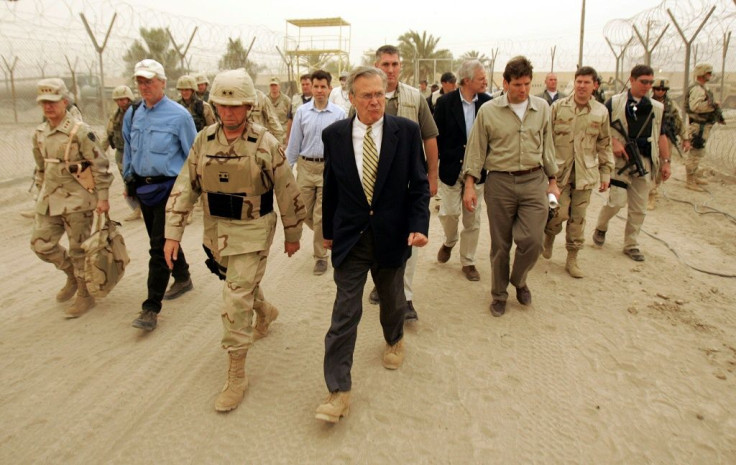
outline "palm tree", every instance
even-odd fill
[[[459,61],[461,63],[465,61],[472,60],[479,60],[484,67],[489,67],[491,60],[491,58],[480,52],[476,50],[472,50],[467,52],[460,56]]]
[[[403,58],[402,65],[401,78],[412,82],[416,85],[416,81],[423,79],[430,81],[436,80],[436,75],[448,70],[452,67],[452,55],[450,51],[446,49],[437,50],[437,45],[440,39],[439,37],[435,37],[425,31],[421,33],[411,30],[398,37],[399,42],[398,46],[400,54]]]

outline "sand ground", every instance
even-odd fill
[[[421,319],[406,327],[407,360],[401,369],[392,373],[381,366],[383,344],[376,307],[368,304],[367,289],[353,368],[352,414],[334,427],[315,420],[312,414],[327,392],[322,377],[323,338],[328,328],[335,288],[330,273],[312,276],[311,232],[306,228],[300,253],[289,259],[282,252],[283,233],[277,233],[263,286],[267,297],[282,311],[269,336],[255,344],[246,363],[250,386],[242,406],[228,414],[215,413],[213,404],[225,378],[226,356],[219,346],[222,284],[203,265],[201,210],[182,241],[191,266],[195,289],[178,300],[165,302],[156,331],[146,334],[130,326],[146,293],[147,236],[141,220],[122,226],[132,259],[123,282],[84,317],[67,321],[54,297],[65,276],[36,258],[27,246],[32,222],[18,214],[32,206],[25,182],[0,185],[1,288],[0,301],[0,464],[234,464],[736,464],[736,262],[734,181],[716,174],[706,194],[684,190],[682,166],[677,165],[657,209],[648,215],[640,242],[648,260],[639,265],[621,253],[624,220],[613,218],[605,247],[596,249],[589,240],[579,259],[587,277],[576,281],[564,272],[564,236],[558,235],[552,260],[541,259],[529,276],[534,305],[522,308],[512,296],[502,319],[490,316],[489,228],[484,217],[477,259],[482,281],[473,283],[464,279],[456,252],[446,265],[435,260],[443,235],[433,207],[429,245],[421,252],[415,280],[415,304]],[[119,219],[127,215],[118,178],[113,188],[112,217]],[[697,213],[691,205],[674,199],[715,206],[733,216]],[[588,217],[588,238],[604,197],[595,193]],[[692,268],[728,275],[722,278]]]

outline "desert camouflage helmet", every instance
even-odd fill
[[[127,86],[121,85],[115,88],[112,93],[112,99],[115,100],[126,98],[132,101],[134,100],[134,96],[131,89]]]
[[[713,71],[713,67],[711,64],[707,63],[699,63],[695,66],[694,71],[694,75],[696,78],[699,77],[704,76],[708,73],[712,73]]]
[[[669,90],[670,86],[669,85],[669,80],[666,78],[655,78],[652,88],[657,89],[662,89]]]
[[[189,75],[182,75],[177,81],[177,87],[176,85],[177,90],[181,90],[188,89],[195,91],[197,90],[197,85],[194,78]]]
[[[232,106],[249,105],[255,105],[257,99],[253,81],[243,67],[238,69],[225,71],[220,73],[214,78],[210,94],[210,102],[215,104]]]
[[[196,84],[201,84],[205,83],[209,85],[211,83],[205,74],[198,74],[195,76]]]

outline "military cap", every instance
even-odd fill
[[[115,88],[112,93],[112,99],[115,100],[126,98],[132,101],[134,100],[134,96],[131,89],[128,86],[122,85]]]
[[[56,102],[67,98],[68,91],[63,80],[59,78],[47,78],[49,79],[44,79],[38,82],[37,87],[37,102],[46,101]]]
[[[147,79],[152,79],[156,77],[162,80],[166,80],[165,72],[163,66],[158,62],[154,60],[150,59],[144,59],[135,65],[134,73],[134,77],[143,77]]]
[[[276,84],[280,85],[280,81],[278,77],[272,77],[269,82],[269,85]]]
[[[713,67],[711,64],[707,63],[699,63],[695,66],[694,71],[694,73],[695,77],[699,77],[704,76],[708,73],[712,73],[713,71]]]
[[[669,80],[666,78],[655,78],[652,88],[655,89],[660,89],[669,90]]]

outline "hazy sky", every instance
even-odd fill
[[[357,62],[363,52],[386,43],[396,43],[397,36],[409,30],[425,31],[441,38],[438,47],[449,49],[456,56],[470,50],[478,50],[487,54],[502,41],[511,41],[520,45],[532,41],[562,47],[565,43],[569,49],[577,51],[580,22],[581,0],[494,2],[469,1],[456,3],[452,1],[416,2],[389,0],[329,2],[325,1],[281,0],[260,2],[237,0],[159,0],[154,2],[141,0],[126,0],[130,3],[201,18],[214,23],[263,25],[277,32],[286,32],[285,20],[340,16],[351,24],[351,61]],[[605,46],[602,27],[611,19],[628,18],[641,11],[660,4],[662,0],[586,0],[586,43],[597,44],[598,50]]]

